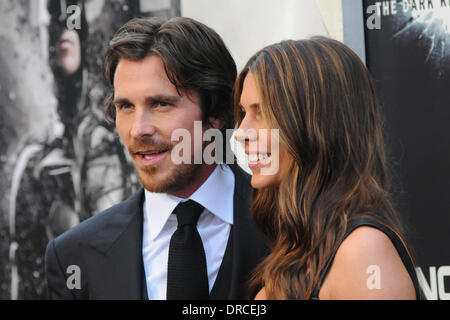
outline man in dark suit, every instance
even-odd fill
[[[250,221],[251,188],[249,176],[236,166],[200,161],[208,144],[202,140],[202,133],[210,129],[220,131],[225,142],[225,130],[233,127],[232,91],[236,75],[236,66],[221,38],[210,28],[192,19],[178,18],[167,21],[151,18],[133,19],[117,31],[108,48],[105,61],[105,76],[114,89],[106,105],[107,116],[115,122],[119,134],[135,164],[142,187],[132,197],[88,219],[50,242],[46,251],[46,274],[50,299],[240,299],[251,297],[245,290],[252,270],[262,259],[267,252],[265,240]],[[226,144],[219,154],[229,152]],[[179,150],[180,143],[189,147]]]

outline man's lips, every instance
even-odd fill
[[[155,164],[163,158],[164,158],[167,153],[168,153],[169,149],[162,149],[160,150],[150,150],[133,152],[134,155],[137,160],[141,165],[146,166]]]
[[[137,151],[133,151],[134,154],[139,155],[152,155],[161,153],[165,152],[169,150],[169,148],[162,148],[160,149],[147,150]]]

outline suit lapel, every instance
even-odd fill
[[[244,261],[247,254],[245,242],[246,234],[252,231],[249,224],[251,193],[249,178],[239,169],[234,170],[235,178],[234,203],[233,206],[233,224],[231,228],[230,234],[225,253],[218,275],[210,295],[210,299],[244,299],[243,293],[245,289],[246,281],[249,274],[248,267]]]
[[[142,257],[142,232],[143,220],[142,207],[144,192],[142,188],[130,198],[119,205],[109,212],[110,216],[98,237],[92,240],[89,244],[94,254],[99,258],[93,259],[89,270],[93,270],[91,282],[96,284],[91,288],[92,298],[107,299],[142,299],[146,297],[145,276]]]
[[[239,169],[235,171],[236,183],[234,199],[234,217],[233,234],[231,271],[230,288],[228,298],[232,300],[239,299],[243,299],[246,291],[247,281],[251,271],[247,259],[252,250],[249,246],[251,238],[253,235],[253,231],[250,224],[250,207],[252,198],[251,193],[251,189],[249,177],[245,175],[246,174]]]

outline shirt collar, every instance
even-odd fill
[[[233,225],[234,190],[235,182],[235,178],[233,173],[229,167],[225,165],[217,165],[214,170],[208,178],[189,198],[199,203],[210,212],[225,222]],[[186,200],[166,193],[155,193],[145,190],[145,198],[144,213],[148,222],[150,237],[153,241],[159,235],[178,203]]]

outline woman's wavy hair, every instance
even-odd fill
[[[343,238],[349,221],[360,216],[367,216],[387,226],[404,239],[401,224],[391,203],[388,191],[389,186],[382,129],[381,113],[372,79],[367,69],[355,53],[342,43],[323,37],[314,37],[307,40],[281,42],[264,48],[252,56],[238,77],[235,87],[235,118],[239,124],[242,120],[239,103],[245,77],[249,72],[254,76],[260,100],[260,108],[263,118],[269,127],[279,129],[280,143],[290,154],[292,163],[286,177],[278,188],[265,188],[255,191],[252,207],[252,217],[271,242],[272,251],[256,269],[250,285],[252,295],[263,285],[268,299],[309,299],[328,260]]]

